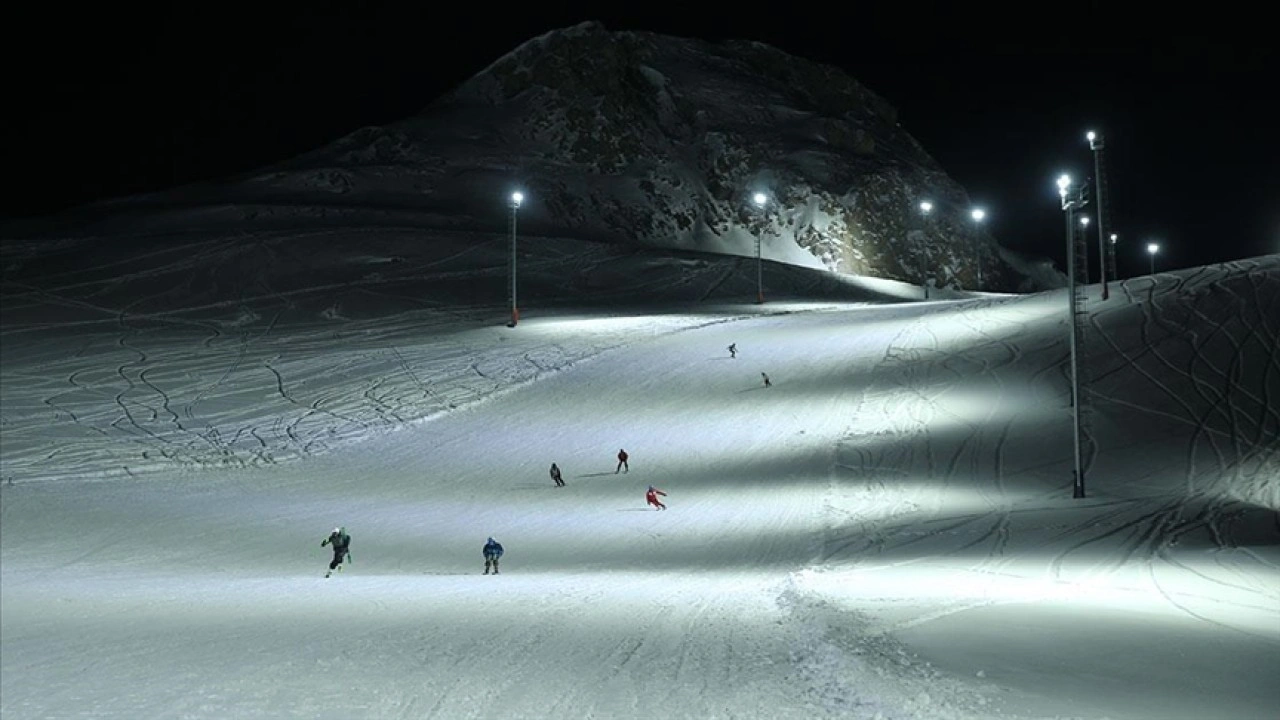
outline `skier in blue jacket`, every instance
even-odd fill
[[[499,574],[499,560],[504,551],[503,546],[490,536],[483,548],[482,552],[485,562],[485,567],[484,574],[488,576],[491,566],[494,575]]]

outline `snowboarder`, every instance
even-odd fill
[[[618,460],[618,464],[614,474],[624,470],[629,472],[628,455],[624,449],[620,449],[617,456]]]
[[[557,465],[553,462],[550,469],[550,475],[556,486],[563,487],[565,484],[562,479],[561,472]]]
[[[503,546],[490,536],[483,548],[482,552],[485,562],[484,574],[488,575],[491,567],[494,575],[499,574],[499,560],[504,551]]]
[[[770,388],[772,384],[768,375],[762,372],[761,374],[763,379],[763,384],[765,388]]]
[[[666,493],[657,489],[650,485],[646,494],[646,500],[649,505],[653,505],[660,510],[665,510],[667,506],[657,499],[658,495],[666,496]]]
[[[336,570],[340,572],[343,561],[351,562],[350,547],[351,539],[343,526],[334,529],[328,537],[321,543],[321,547],[332,546],[333,558],[325,575],[327,579]]]
[[[736,342],[727,347],[729,351],[732,358],[736,358],[736,353],[737,351],[736,346]]]

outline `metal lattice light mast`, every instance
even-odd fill
[[[510,245],[510,287],[511,317],[508,327],[514,327],[518,324],[519,316],[517,297],[517,212],[521,205],[524,198],[523,193],[516,191],[510,197],[510,206],[511,210],[510,225],[511,240]]]
[[[977,285],[976,290],[982,290],[983,280],[981,251],[980,250],[975,253],[976,261],[976,271]],[[976,227],[982,223],[986,216],[985,210],[981,208],[973,208],[970,213],[971,217],[974,222]],[[975,247],[980,247],[980,241],[977,234],[979,231],[975,229]]]
[[[1090,221],[1090,216],[1082,213],[1079,218],[1081,237],[1081,242],[1087,243],[1087,234]]]
[[[929,299],[928,265],[927,260],[928,243],[927,232],[929,224],[930,214],[933,208],[933,204],[926,200],[919,203],[919,208],[924,219],[922,230],[922,235],[923,241],[920,256],[920,276],[923,289],[924,299]]]
[[[1118,283],[1118,270],[1116,260],[1116,248],[1118,237],[1117,233],[1110,233],[1110,242],[1108,248],[1108,262],[1111,280]]]
[[[762,240],[763,226],[756,233],[755,243],[757,266],[757,303],[764,303],[763,287],[762,282]],[[767,203],[768,199],[766,194],[762,192],[756,192],[753,196],[753,202],[762,212]]]
[[[1100,276],[1102,283],[1102,299],[1106,300],[1110,297],[1107,276],[1105,238],[1104,189],[1105,183],[1102,174],[1102,152],[1105,146],[1103,136],[1090,130],[1086,135],[1094,158],[1094,182],[1097,207],[1099,259]]]
[[[1074,239],[1073,234],[1072,211],[1084,206],[1083,193],[1080,187],[1072,185],[1070,177],[1064,174],[1057,181],[1062,206],[1066,220],[1066,260],[1068,272],[1068,323],[1071,373],[1071,392],[1073,419],[1074,465],[1073,498],[1085,498],[1085,480],[1081,459],[1080,426],[1080,412],[1076,332]]]

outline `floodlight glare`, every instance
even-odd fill
[[[1110,240],[1112,244],[1116,244],[1118,238],[1117,234],[1114,233],[1110,235]]]
[[[1155,243],[1148,243],[1147,250],[1151,255],[1155,255],[1159,250],[1159,245]]]
[[[984,219],[985,215],[985,210],[978,208],[980,209],[973,209],[971,213],[972,218],[976,221],[980,222]]]
[[[1080,218],[1080,222],[1082,226],[1087,226],[1090,220],[1089,216],[1083,215]]]
[[[928,201],[922,201],[919,206],[922,212],[926,214],[930,212],[933,207],[932,203]]]
[[[1095,132],[1091,131],[1086,133],[1086,137],[1089,142],[1093,142],[1097,136]]]
[[[520,192],[514,192],[511,196],[512,205],[515,207],[519,207],[522,203],[524,195]]]
[[[767,203],[767,197],[764,193],[758,192],[753,195],[753,200],[756,205],[762,207]]]

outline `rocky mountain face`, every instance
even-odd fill
[[[218,186],[165,194],[165,202],[202,207],[205,221],[248,229],[340,222],[504,232],[510,219],[509,195],[519,188],[527,199],[517,212],[521,236],[566,237],[622,244],[754,256],[757,241],[766,259],[842,272],[918,282],[926,272],[936,286],[1003,291],[1043,289],[1043,276],[1028,273],[970,217],[967,195],[897,122],[894,107],[844,73],[755,42],[714,43],[638,32],[612,32],[598,23],[585,23],[531,39],[410,119],[386,126],[361,129],[329,146]],[[935,206],[927,219],[918,210],[922,198]],[[758,191],[768,198],[762,207],[751,200]]]

